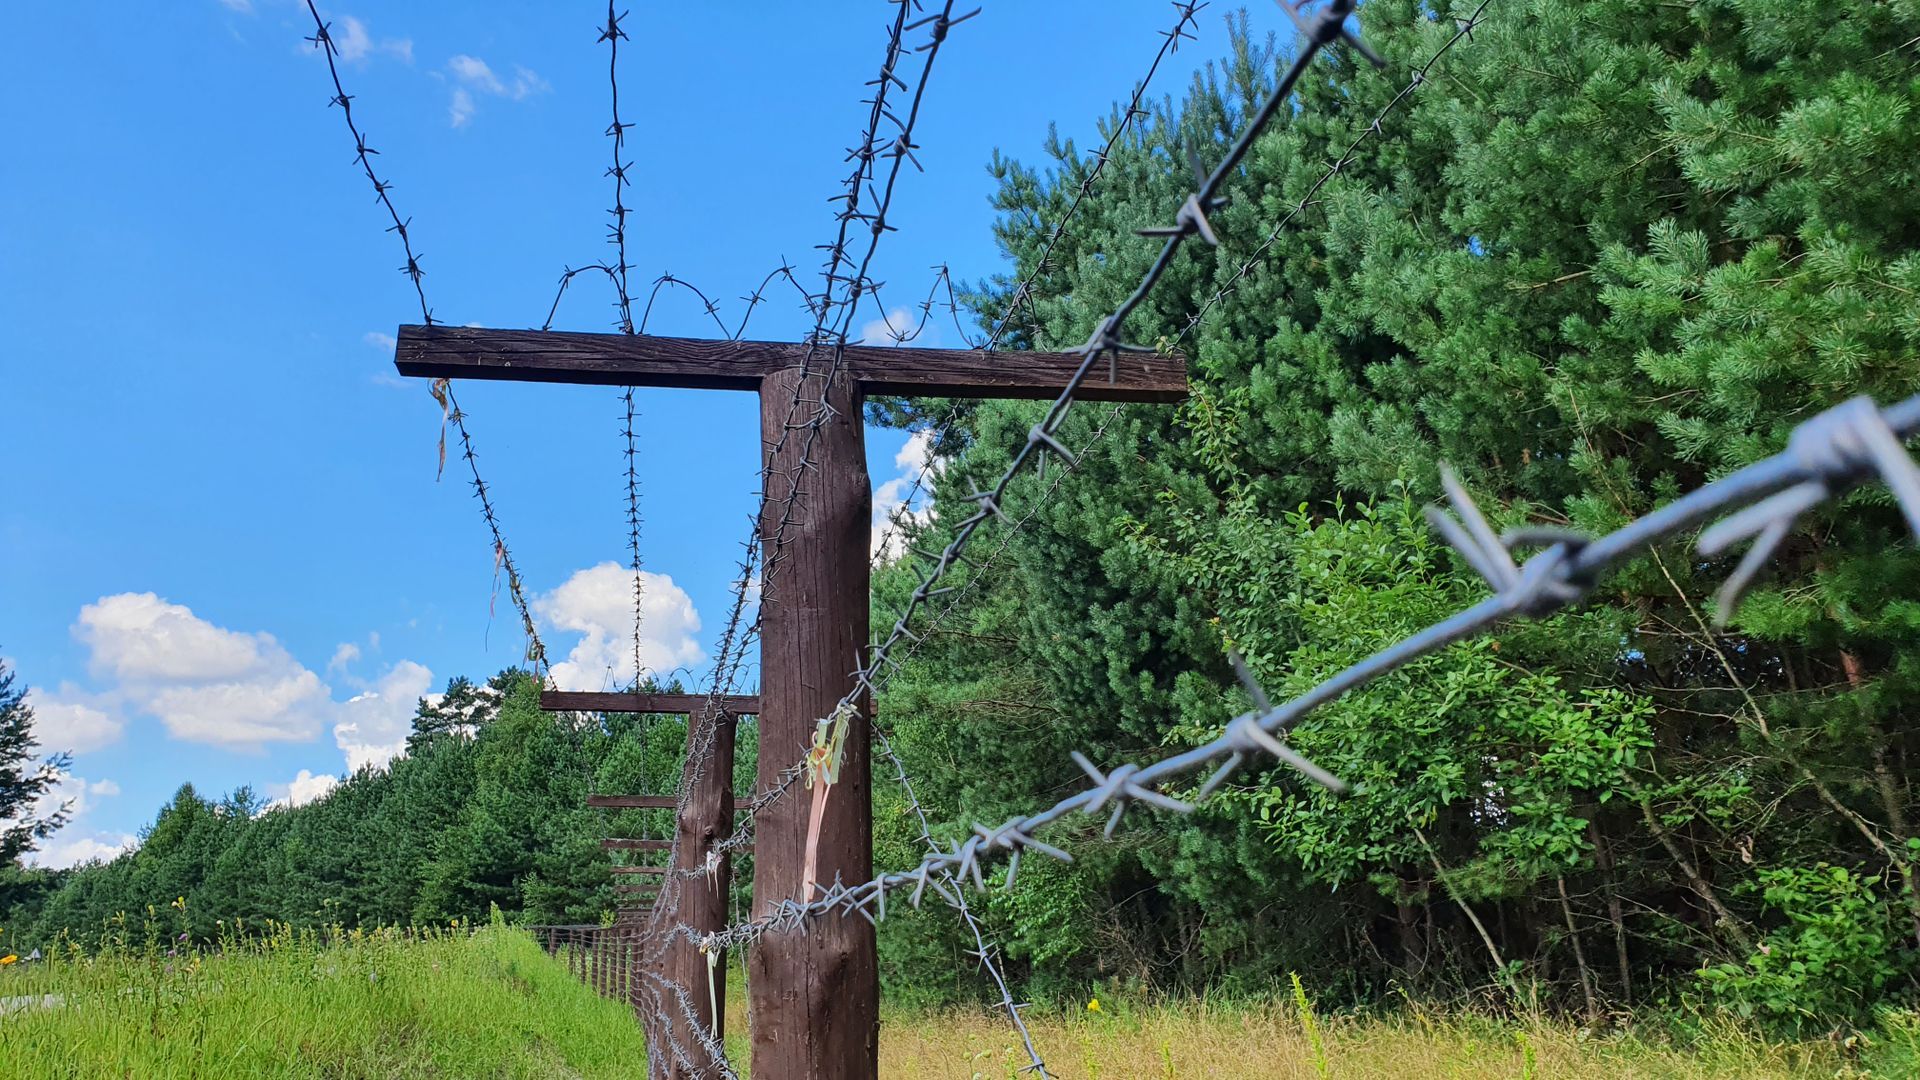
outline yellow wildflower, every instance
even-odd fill
[[[1099,1013],[1103,1011],[1102,1007],[1097,997],[1089,1000],[1085,1010],[1091,1013]]]
[[[0,958],[0,966],[12,965],[18,961],[18,956],[13,954],[9,954]]]

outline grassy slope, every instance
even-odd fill
[[[62,1005],[0,1016],[0,1076],[27,1078],[219,1078],[631,1077],[644,1074],[644,1045],[637,1026],[624,1006],[595,996],[519,932],[485,927],[474,934],[422,940],[396,935],[366,935],[329,949],[285,934],[244,952],[180,957],[140,950],[83,960],[0,969],[0,998],[57,993]]]

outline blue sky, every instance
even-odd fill
[[[459,673],[482,678],[519,659],[523,640],[505,594],[492,601],[492,547],[458,472],[434,482],[438,413],[424,386],[392,375],[390,335],[419,316],[398,247],[356,166],[303,5],[289,0],[180,0],[130,13],[116,5],[42,4],[15,11],[0,56],[11,77],[0,207],[0,458],[10,465],[0,517],[0,652],[32,688],[45,746],[78,751],[64,791],[81,814],[38,858],[56,865],[119,848],[180,783],[307,797],[357,761],[385,759],[420,695]],[[596,4],[361,3],[321,7],[343,45],[342,78],[423,259],[427,297],[441,321],[524,328],[543,321],[561,268],[606,258],[608,64]],[[731,323],[746,292],[783,257],[811,273],[864,111],[858,101],[881,56],[890,3],[631,5],[621,71],[623,118],[633,121],[630,255],[637,284],[669,271],[720,297]],[[1128,94],[1175,15],[1165,0],[993,0],[941,50],[917,132],[926,173],[906,173],[875,270],[889,307],[912,307],[944,261],[964,281],[1002,268],[989,234],[992,151],[1036,161],[1050,120],[1087,147],[1112,103]],[[619,395],[608,389],[465,383],[458,389],[518,562],[540,605],[544,636],[573,684],[597,689],[626,652],[625,533]],[[703,672],[754,504],[757,404],[745,393],[645,390],[640,395],[645,563],[649,571],[648,664]],[[1178,94],[1201,62],[1225,49],[1222,7],[1157,75],[1155,91]],[[561,307],[556,329],[610,330],[610,290],[583,277]],[[650,331],[703,336],[712,326],[689,296],[665,294]],[[900,476],[914,455],[901,432],[868,434],[875,486]],[[786,298],[756,313],[749,337],[793,338],[810,323]],[[958,345],[951,325],[921,343]]]

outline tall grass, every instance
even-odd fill
[[[521,932],[494,925],[465,932],[349,931],[323,937],[281,929],[199,950],[184,942],[122,940],[94,953],[67,946],[45,962],[0,967],[0,1059],[0,1077],[40,1080],[110,1077],[170,1078],[617,1077],[644,1075],[644,1044],[639,1027],[624,1005],[597,997]]]
[[[1771,1043],[1728,1021],[1709,1021],[1684,1039],[1654,1030],[1590,1034],[1573,1024],[1544,1020],[1514,1020],[1470,1013],[1441,1015],[1414,1010],[1368,1017],[1316,1013],[1303,988],[1297,999],[1286,994],[1267,1003],[1185,1001],[1140,1006],[1102,997],[1101,1012],[1033,1010],[1024,1015],[1051,1073],[1065,1080],[1162,1080],[1166,1077],[1260,1080],[1668,1080],[1858,1080],[1920,1077],[1920,1022],[1895,1018],[1858,1053],[1825,1041],[1795,1044]],[[1024,1080],[1026,1058],[1002,1013],[975,1010],[887,1013],[880,1042],[881,1077],[917,1080]]]
[[[97,952],[67,947],[42,963],[0,966],[0,1078],[373,1078],[632,1078],[645,1073],[643,1034],[625,1005],[600,998],[520,931],[497,924],[474,931],[296,933],[283,928],[201,949],[180,941],[119,939]],[[1052,1073],[1064,1080],[1167,1080],[1200,1076],[1258,1080],[1481,1080],[1830,1080],[1920,1076],[1920,1016],[1893,1014],[1855,1045],[1769,1043],[1728,1022],[1697,1020],[1682,1037],[1649,1031],[1592,1035],[1570,1024],[1468,1013],[1436,1014],[1411,1004],[1397,1013],[1368,1017],[1319,1013],[1297,979],[1290,992],[1265,1001],[1140,1003],[1106,998],[1098,1009],[1034,1010],[1026,1018]],[[889,1009],[882,1024],[881,1077],[1020,1080],[1026,1060],[1002,1014],[976,1010],[916,1011]],[[730,993],[727,1042],[738,1067],[747,1068],[744,993]]]

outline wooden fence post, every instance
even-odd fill
[[[662,934],[677,923],[696,933],[709,933],[727,927],[731,860],[723,855],[710,873],[706,865],[706,853],[732,832],[733,810],[732,778],[738,718],[722,707],[689,715],[688,746],[710,738],[710,749],[701,762],[688,755],[682,774],[691,781],[688,796],[676,819],[677,857],[669,873],[679,874],[674,911],[657,905],[650,924]],[[687,989],[698,1024],[720,1041],[725,1010],[725,956],[721,956],[717,973],[710,969],[707,958],[692,941],[674,939],[661,961],[661,975]],[[701,1043],[678,1008],[663,1019],[676,1043],[695,1055]],[[668,1076],[674,1080],[691,1080],[696,1074],[675,1058],[668,1061]],[[709,1006],[708,984],[713,979],[713,998],[718,1012]]]
[[[861,396],[850,378],[829,385],[820,370],[803,378],[798,367],[768,373],[761,387],[761,436],[768,451],[780,446],[768,465],[760,523],[767,588],[761,618],[761,702],[758,788],[764,790],[808,751],[815,726],[854,686],[852,672],[868,640],[870,492],[864,453]],[[859,915],[828,914],[809,921],[802,933],[766,935],[748,951],[754,1080],[873,1080],[877,1075],[878,985],[875,928]],[[865,882],[872,868],[868,702],[862,699],[844,737],[844,759],[826,807],[817,855],[817,881]],[[761,812],[755,828],[754,914],[765,915],[783,900],[800,899],[811,793],[800,788]],[[834,411],[816,431],[786,429],[789,421],[811,417],[822,398]],[[791,497],[791,519],[777,550],[772,542]],[[795,418],[789,409],[797,393],[802,403]]]

